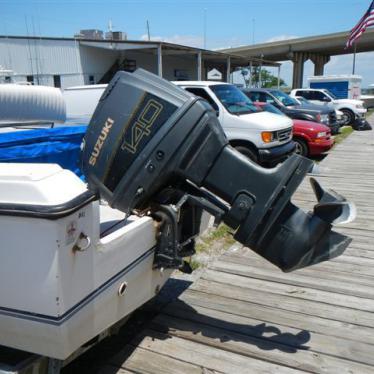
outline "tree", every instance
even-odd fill
[[[251,75],[250,69],[245,68],[241,70],[241,73],[245,82],[246,87],[250,87],[249,86],[252,81],[252,87],[258,87],[269,88],[278,86],[278,78],[272,74],[267,70],[258,66],[252,68],[252,80],[250,79]],[[285,80],[280,79],[280,86],[286,86]],[[259,78],[260,73],[261,69],[261,82]]]

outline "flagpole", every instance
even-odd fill
[[[355,73],[356,63],[356,41],[354,41],[354,47],[353,62],[352,75],[356,74]]]

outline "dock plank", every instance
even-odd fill
[[[193,289],[198,291],[235,299],[232,301],[233,309],[235,305],[235,300],[249,301],[263,305],[274,307],[284,310],[300,312],[304,314],[317,316],[364,326],[374,327],[374,314],[371,312],[342,307],[337,305],[328,304],[299,298],[291,294],[285,295],[245,288],[235,285],[230,285],[212,282],[204,279],[200,279]]]
[[[305,330],[273,323],[269,324],[259,319],[248,317],[239,316],[230,312],[223,312],[208,308],[195,307],[193,312],[189,306],[178,307],[171,305],[165,310],[165,314],[159,315],[152,323],[155,329],[160,329],[173,335],[185,336],[186,332],[191,335],[191,325],[195,325],[194,335],[199,334],[217,339],[222,343],[241,342],[240,349],[246,349],[246,354],[257,358],[280,363],[282,359],[284,364],[301,368],[300,363],[307,364],[310,370],[315,364],[315,356],[313,352],[318,352],[326,363],[330,360],[329,356],[339,357],[343,360],[334,361],[334,366],[339,362],[344,368],[347,364],[346,360],[373,365],[374,359],[372,352],[373,346],[365,342],[360,342],[349,340],[342,341],[340,338],[329,335],[316,333],[312,334]],[[293,357],[298,362],[290,363],[287,355],[283,355],[282,352],[295,353]],[[314,367],[313,371],[319,371],[318,367]]]
[[[170,373],[170,369],[173,368],[173,373],[178,374],[190,373],[193,374],[201,374],[201,367],[187,362],[176,359],[167,355],[162,355],[155,353],[151,350],[140,347],[134,347],[129,345],[109,361],[110,364],[115,367],[120,367],[120,370],[125,370],[132,371],[136,373],[140,372],[143,373],[154,373],[165,374]],[[118,373],[122,374],[122,372]]]
[[[185,319],[175,319],[170,316],[159,315],[153,322],[153,328],[158,323],[162,325],[162,319],[164,322],[164,328],[173,336],[201,344],[205,347],[214,348],[249,358],[247,365],[254,360],[264,360],[261,362],[269,362],[287,367],[287,370],[294,369],[302,370],[317,373],[345,373],[349,374],[353,371],[364,373],[372,373],[372,366],[363,364],[334,357],[334,356],[313,352],[307,349],[299,349],[278,343],[270,338],[264,339],[248,336],[242,333],[236,333],[232,329],[228,330],[222,329],[222,323],[219,329],[196,321],[191,322]],[[359,359],[369,359],[370,354]],[[300,336],[305,332],[301,331]]]
[[[374,303],[372,300],[364,298],[336,293],[304,286],[302,287],[294,285],[266,280],[244,277],[239,275],[216,271],[209,269],[203,276],[203,280],[209,283],[214,283],[226,285],[230,284],[240,285],[240,289],[251,290],[258,292],[263,292],[267,294],[271,293],[276,295],[285,296],[297,299],[301,299],[333,306],[333,307],[338,306],[351,309],[365,311],[373,313],[374,311]]]
[[[214,372],[223,373],[234,373],[232,374],[242,373],[299,373],[304,371],[294,369],[255,358],[249,361],[247,357],[235,352],[226,349],[222,349],[216,344],[211,345],[199,339],[185,339],[180,337],[162,333],[154,330],[146,330],[138,339],[135,344],[140,347],[165,356],[172,357],[185,362],[193,363]],[[173,373],[172,366],[169,373]],[[189,335],[194,335],[190,331]]]
[[[210,267],[210,269],[227,273],[234,274],[266,281],[277,282],[293,286],[307,287],[311,289],[326,291],[346,295],[356,296],[364,298],[374,299],[374,287],[351,282],[346,283],[347,277],[342,277],[338,280],[324,278],[315,275],[316,272],[309,273],[309,275],[303,272],[293,273],[282,273],[269,269],[256,266],[243,265],[230,262],[218,261]],[[356,278],[352,277],[352,281]]]
[[[234,300],[230,298],[216,295],[203,293],[196,291],[188,290],[180,297],[180,301],[190,305],[192,308],[199,307],[230,313],[241,316],[259,319],[264,322],[292,327],[299,329],[303,329],[307,328],[310,333],[314,332],[339,337],[345,340],[352,340],[374,344],[374,328],[329,319],[313,315],[304,314],[297,311],[284,310],[274,307],[263,305],[246,300]]]

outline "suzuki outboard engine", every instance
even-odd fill
[[[118,72],[110,83],[102,96],[89,125],[83,144],[82,166],[91,190],[98,193],[113,207],[126,212],[135,210],[140,214],[150,214],[159,224],[158,246],[155,257],[155,267],[184,268],[183,258],[194,253],[193,237],[197,234],[202,208],[212,214],[218,223],[222,221],[234,230],[234,239],[253,250],[284,271],[289,271],[324,261],[341,254],[350,242],[348,237],[332,231],[332,224],[348,221],[352,218],[352,207],[343,197],[333,192],[324,191],[315,179],[311,180],[318,202],[311,213],[306,213],[290,202],[290,198],[311,168],[312,161],[294,154],[275,169],[264,169],[246,158],[230,146],[219,123],[215,113],[207,102],[144,70],[138,70],[134,73]]]

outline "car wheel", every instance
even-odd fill
[[[295,153],[305,157],[307,157],[309,153],[308,147],[305,141],[301,139],[296,138],[294,139],[293,139],[295,143]]]
[[[343,112],[343,118],[342,116],[343,124],[344,125],[349,125],[354,123],[355,117],[354,113],[351,110],[347,109],[341,109],[341,112]]]
[[[242,154],[252,161],[256,163],[258,163],[258,158],[255,152],[249,148],[244,146],[236,146],[235,149]]]

